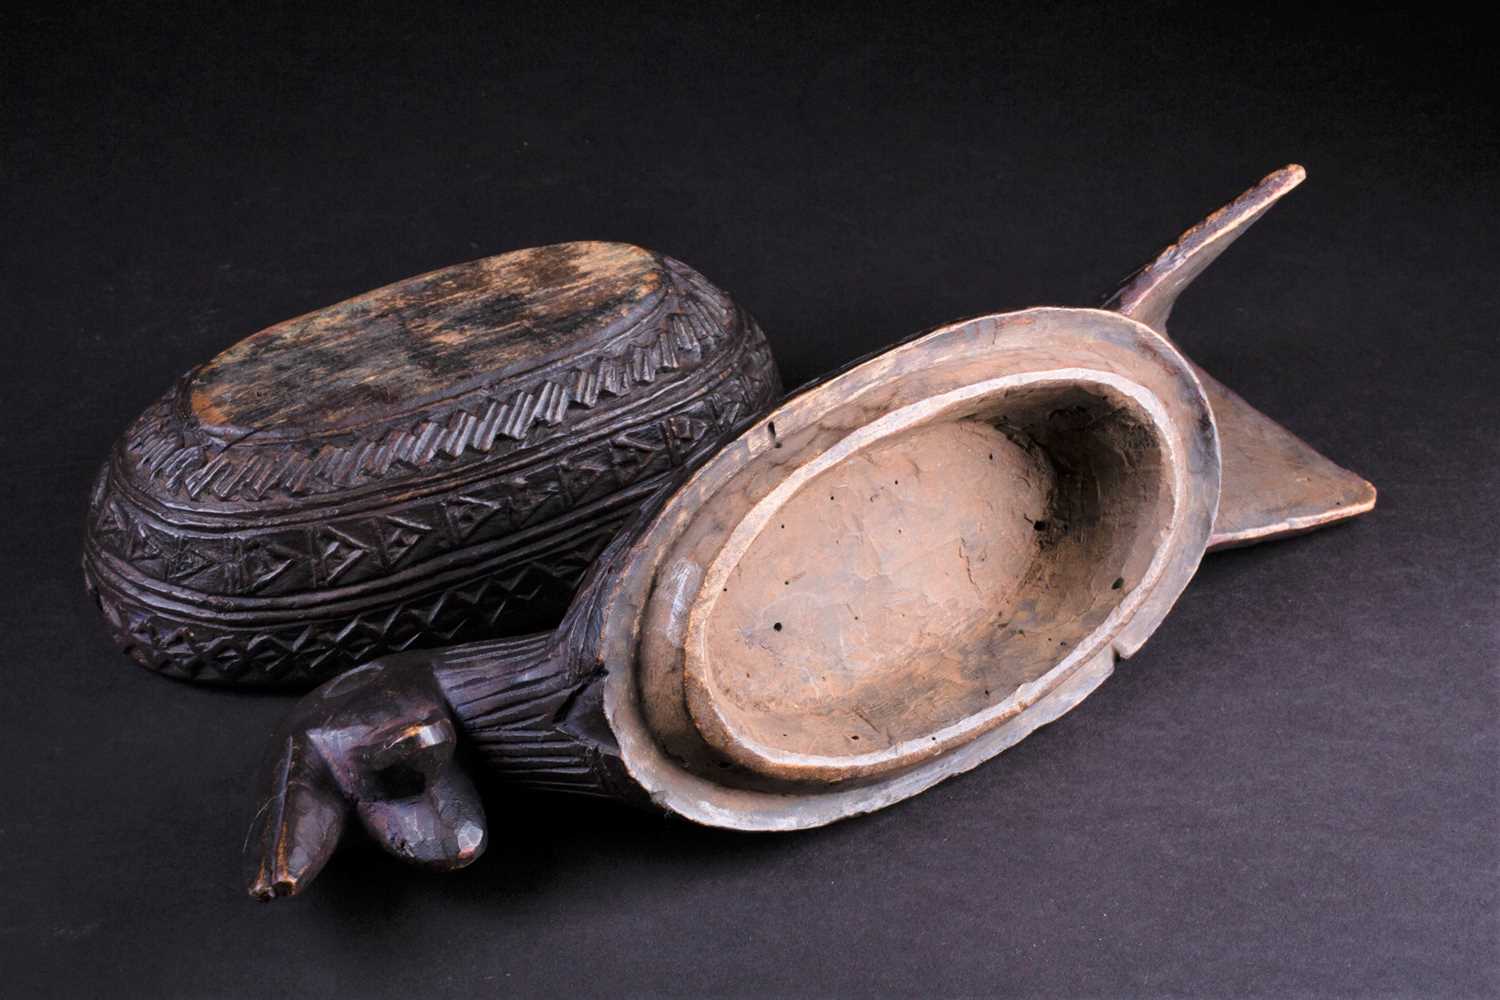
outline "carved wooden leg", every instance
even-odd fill
[[[395,856],[436,870],[462,868],[482,854],[486,841],[484,813],[473,785],[453,760],[458,733],[449,706],[426,658],[403,656],[375,661],[331,681],[304,698],[280,730],[257,786],[256,810],[244,848],[251,896],[267,900],[299,892],[316,876],[336,848],[350,813],[355,813],[373,838]]]

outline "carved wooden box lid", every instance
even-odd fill
[[[584,571],[641,501],[775,400],[781,387],[763,337],[750,316],[688,266],[635,246],[571,242],[451,266],[365,294],[255,333],[191,372],[135,421],[114,448],[93,489],[84,556],[84,571],[118,643],[136,662],[178,677],[256,685],[306,685],[380,654],[547,626],[559,617]]]

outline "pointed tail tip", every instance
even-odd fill
[[[1306,170],[1301,164],[1291,163],[1269,173],[1251,191],[1274,192],[1274,197],[1279,197],[1293,189],[1306,180],[1307,174]]]
[[[1291,163],[1272,171],[1230,203],[1211,215],[1205,223],[1211,220],[1247,219],[1251,221],[1302,183],[1307,177],[1305,168],[1299,164]]]
[[[1104,308],[1113,309],[1164,332],[1166,320],[1178,295],[1241,234],[1284,196],[1306,180],[1306,169],[1299,164],[1291,163],[1269,173],[1258,182],[1184,232],[1145,266],[1133,274],[1104,304]]]

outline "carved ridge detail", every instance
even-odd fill
[[[570,716],[600,678],[599,672],[581,673],[563,650],[554,645],[554,634],[541,634],[470,644],[432,653],[432,667],[473,749],[505,781],[531,788],[618,799],[624,791],[613,776],[600,746],[570,730]]]
[[[501,535],[513,537],[516,548],[526,544],[528,535],[555,534],[557,516],[605,499],[685,462],[708,439],[731,430],[740,420],[772,401],[779,387],[759,373],[770,371],[771,359],[757,331],[742,353],[694,395],[632,427],[600,435],[596,442],[559,460],[537,462],[488,476],[464,488],[368,512],[352,512],[306,524],[261,527],[235,522],[230,530],[188,530],[167,512],[143,506],[121,489],[106,489],[97,495],[91,515],[90,548],[134,567],[147,581],[162,581],[177,593],[265,598],[361,583],[456,554]]]
[[[527,484],[528,496],[544,496],[524,517],[542,533],[511,557],[493,556],[462,578],[434,590],[418,578],[364,613],[320,618],[313,606],[326,589],[360,579],[379,579],[395,565],[409,566],[421,558],[419,548],[455,553],[455,531],[462,533],[464,506],[490,504],[467,495],[448,498],[443,520],[407,509],[379,517],[387,532],[377,538],[325,525],[271,541],[228,535],[224,552],[205,553],[142,527],[106,489],[99,497],[84,562],[86,580],[118,644],[136,663],[178,678],[241,685],[304,685],[321,681],[378,655],[487,637],[529,621],[541,605],[564,604],[604,546],[635,511],[635,503],[594,515],[597,520],[564,540],[557,523],[534,516],[552,499],[563,510],[566,478],[589,463],[586,455],[552,466],[552,482]],[[749,345],[742,361],[714,390],[647,425],[657,433],[610,436],[603,447],[636,455],[629,467],[641,489],[653,491],[768,404],[780,390],[776,379],[758,374],[770,371],[769,350],[759,341]],[[118,579],[109,564],[115,558],[160,581],[179,601],[212,579],[226,596],[197,594],[206,611],[193,615],[165,606],[147,590]],[[281,593],[292,622],[236,625],[224,614],[248,597],[260,602]],[[599,478],[615,490],[614,467],[594,462]],[[476,521],[469,524],[469,541],[486,525]],[[584,495],[573,486],[575,502]]]
[[[662,374],[693,370],[723,347],[730,336],[722,325],[738,311],[721,294],[676,261],[665,260],[674,287],[668,301],[645,315],[624,337],[635,341],[586,365],[539,369],[531,383],[511,388],[519,376],[509,377],[503,395],[483,387],[430,407],[426,413],[390,421],[375,433],[344,433],[311,451],[270,441],[263,444],[244,438],[222,443],[197,425],[186,409],[187,378],[141,415],[122,443],[122,458],[133,477],[156,483],[161,490],[195,500],[207,493],[220,500],[261,500],[276,493],[294,496],[335,491],[390,477],[392,471],[419,471],[438,462],[485,456],[525,442],[537,426],[554,427],[564,423],[571,408],[593,409],[603,396],[623,397],[638,387],[652,385]],[[722,312],[717,321],[708,310]],[[747,315],[737,319],[753,326]]]
[[[661,257],[668,275],[665,295],[608,337],[607,356],[549,362],[469,388],[351,432],[315,435],[300,446],[274,432],[221,443],[187,411],[186,379],[138,419],[103,467],[92,491],[83,559],[84,575],[118,646],[140,664],[175,677],[241,685],[282,686],[316,683],[376,656],[541,627],[555,621],[600,550],[644,501],[778,397],[781,386],[764,336],[752,318],[694,271]]]

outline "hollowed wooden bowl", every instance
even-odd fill
[[[83,561],[86,578],[120,647],[140,664],[179,678],[254,686],[309,686],[377,655],[554,626],[588,567],[638,505],[780,396],[779,381],[763,336],[748,314],[688,266],[636,246],[574,243],[516,251],[415,277],[263,330],[192,371],[130,426],[101,471],[92,497]]]
[[[783,404],[714,457],[671,499],[598,591],[600,632],[582,658],[608,664],[604,701],[624,770],[656,803],[693,818],[752,830],[812,825],[904,795],[983,759],[1079,699],[1149,636],[1191,576],[1208,543],[1219,493],[1218,445],[1208,402],[1185,360],[1153,331],[1113,312],[1038,308],[955,324],[903,345]]]
[[[1164,335],[1175,297],[1247,226],[1302,178],[1288,166],[1187,232],[1111,299],[1118,311],[1038,307],[949,324],[870,358],[797,394],[700,459],[601,555],[558,630],[382,658],[347,673],[304,699],[272,744],[247,845],[251,894],[264,898],[298,892],[326,861],[352,815],[392,853],[435,867],[461,867],[483,850],[483,808],[453,754],[461,738],[492,774],[521,785],[640,802],[709,826],[768,831],[812,827],[895,803],[991,757],[1075,706],[1153,634],[1209,549],[1296,533],[1371,509],[1374,488],[1318,453],[1193,366]]]

